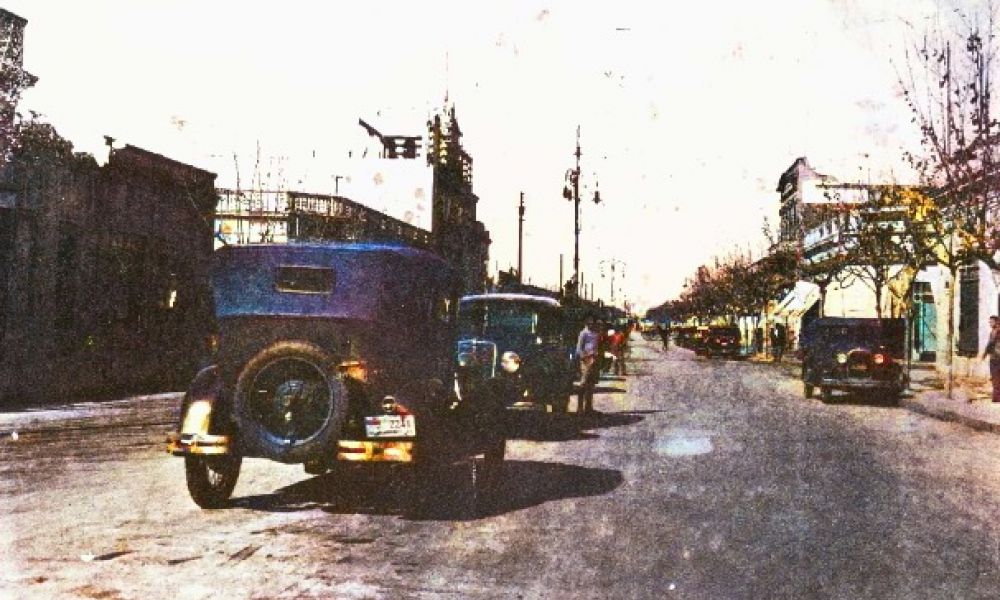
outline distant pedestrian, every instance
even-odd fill
[[[753,348],[755,354],[759,354],[763,353],[764,349],[764,339],[763,330],[760,326],[754,330],[753,339]]]
[[[577,415],[580,416],[593,411],[593,395],[599,376],[600,363],[598,359],[598,337],[593,317],[588,317],[583,328],[579,334],[576,349],[577,355],[580,359],[581,377],[577,402]]]
[[[786,344],[786,335],[785,328],[781,323],[776,323],[772,325],[770,333],[770,339],[772,350],[772,354],[775,362],[780,362],[784,353]]]
[[[992,401],[995,403],[1000,403],[1000,317],[995,315],[990,317],[990,331],[989,338],[982,355],[983,359],[989,357],[989,365],[992,387]]]
[[[617,376],[622,376],[626,375],[625,357],[626,345],[626,336],[625,332],[619,329],[610,335],[609,344],[609,348],[610,352],[613,356],[613,373]]]
[[[669,350],[669,340],[670,334],[669,329],[665,328],[660,323],[656,323],[655,327],[661,339],[663,346],[664,351]]]

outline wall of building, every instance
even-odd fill
[[[9,277],[6,281],[0,364],[0,397],[6,401],[39,400],[79,395],[106,395],[131,391],[184,389],[204,356],[203,338],[212,331],[211,293],[208,276],[212,244],[212,218],[215,200],[213,174],[131,146],[115,150],[103,168],[88,157],[74,156],[68,143],[59,140],[54,148],[27,143],[4,172],[2,186],[13,198],[8,214],[14,224]],[[52,138],[36,140],[51,146]]]

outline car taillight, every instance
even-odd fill
[[[882,365],[885,361],[885,357],[882,353],[878,353],[873,355],[873,363],[877,365]]]
[[[388,395],[383,398],[381,405],[384,414],[393,414],[403,416],[411,414],[411,412],[403,405],[398,402],[394,396]]]

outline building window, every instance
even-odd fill
[[[962,267],[960,274],[960,289],[958,335],[957,350],[960,355],[971,356],[976,355],[979,350],[979,270],[978,265]]]

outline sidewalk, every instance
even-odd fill
[[[910,370],[910,388],[900,400],[899,406],[914,412],[942,420],[959,423],[975,430],[1000,433],[1000,403],[993,404],[991,383],[987,380],[955,377],[952,399],[948,399],[946,390],[947,374],[937,372],[932,365],[913,363]],[[780,365],[788,376],[798,377],[801,362],[792,356],[786,356]],[[748,357],[750,361],[772,363],[771,358],[759,354]]]

